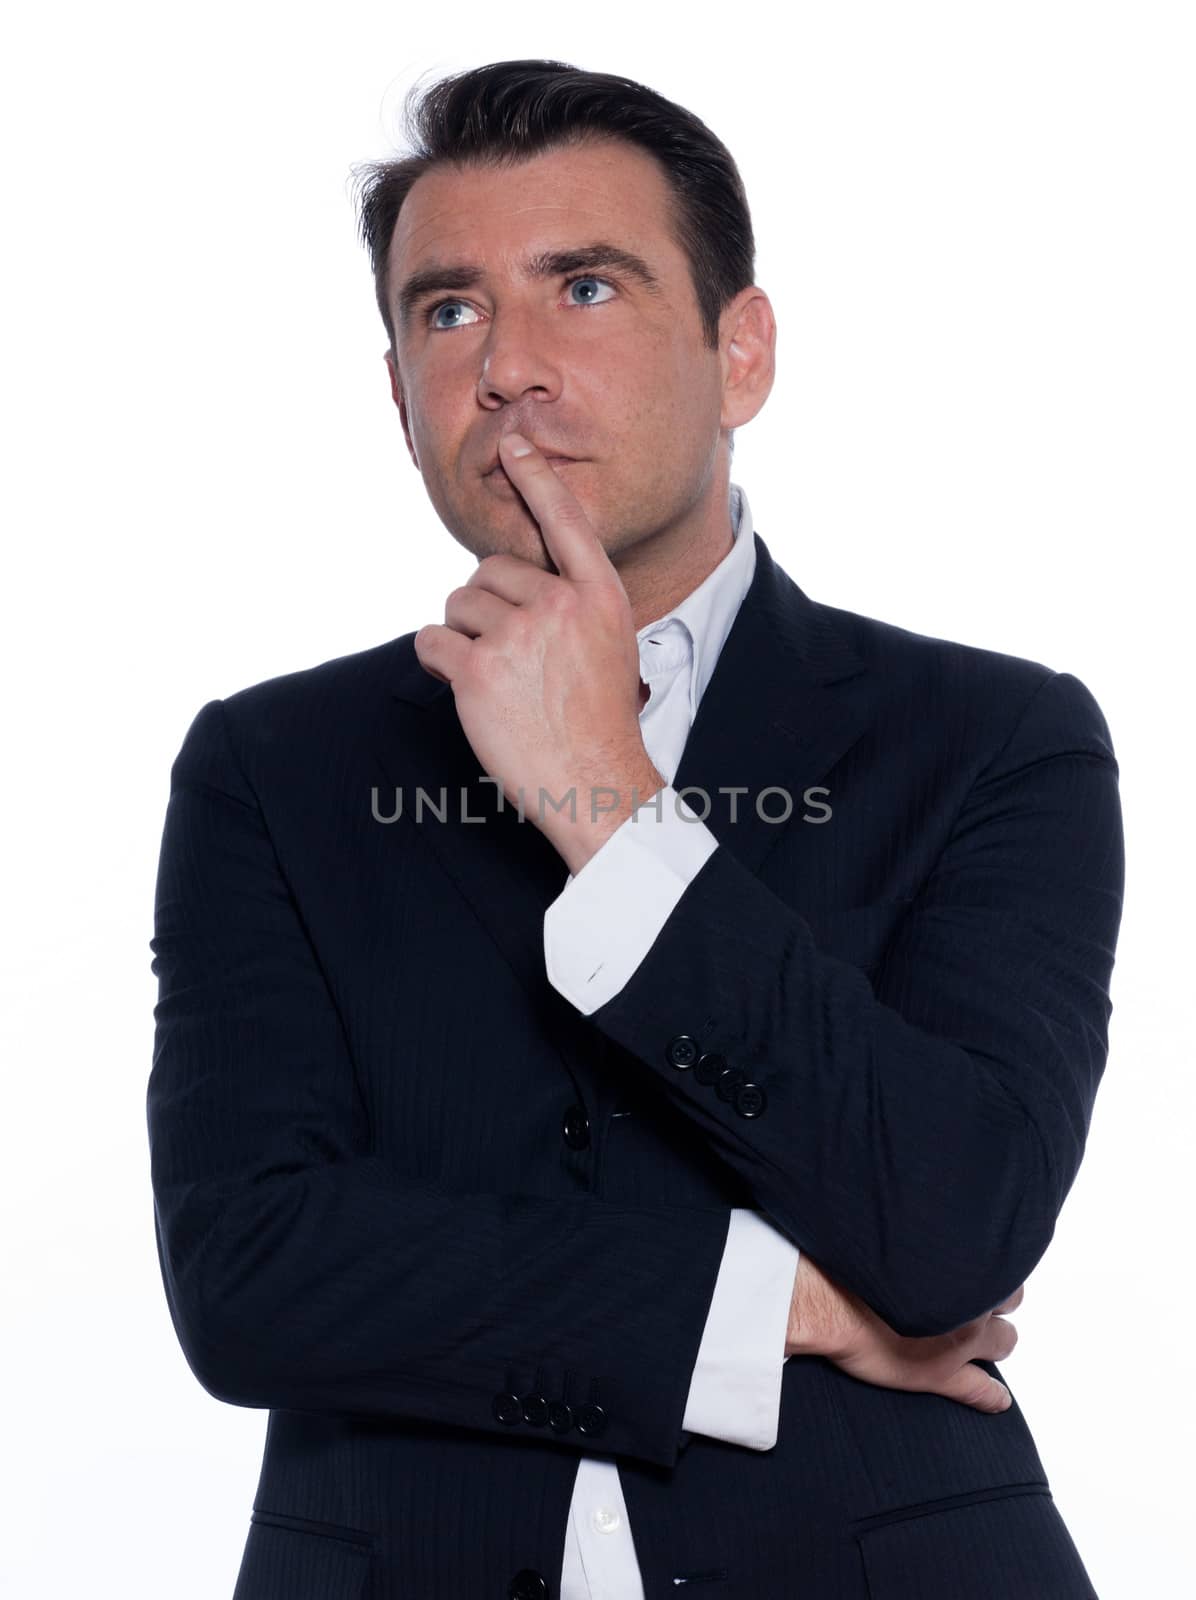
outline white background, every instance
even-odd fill
[[[636,78],[699,113],[736,155],[754,211],[760,282],[779,318],[778,380],[764,412],[737,436],[733,468],[771,552],[813,598],[1076,673],[1105,710],[1121,765],[1129,867],[1107,1068],[1081,1173],[1016,1319],[1022,1340],[1007,1366],[1061,1508],[1102,1598],[1174,1595],[1188,1563],[1191,1468],[1192,881],[1189,859],[1194,394],[1193,42],[1189,7],[1148,3],[850,4],[650,11],[643,5],[218,4],[28,7],[8,25],[0,111],[7,225],[1,298],[6,510],[4,573],[5,807],[3,1409],[0,1575],[11,1595],[219,1600],[231,1593],[255,1486],[265,1416],[219,1405],[191,1377],[173,1335],[155,1260],[144,1109],[157,985],[150,972],[153,887],[171,763],[192,716],[207,699],[443,620],[443,598],[473,567],[430,509],[391,403],[367,257],[357,240],[349,166],[393,152],[403,92],[415,81],[504,57],[547,56]]]

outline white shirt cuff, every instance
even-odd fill
[[[586,1016],[617,995],[643,960],[688,885],[718,845],[717,838],[671,785],[666,785],[628,816],[565,886],[543,915],[546,972],[554,987]]]
[[[694,1370],[682,1429],[711,1436],[758,1450],[769,1450],[777,1443],[783,1368],[789,1357],[783,1354],[800,1249],[751,1209],[734,1208],[726,1243]]]

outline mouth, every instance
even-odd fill
[[[552,453],[544,455],[546,460],[555,465],[568,464],[577,464],[577,458],[573,458],[559,454]],[[496,459],[493,465],[482,476],[486,478],[491,478],[496,476],[507,477],[500,461]]]

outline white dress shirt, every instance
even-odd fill
[[[733,547],[708,577],[666,616],[637,630],[641,676],[651,692],[639,718],[645,748],[667,785],[622,822],[546,910],[544,924],[545,970],[554,987],[586,1016],[617,994],[636,970],[693,877],[719,844],[715,836],[671,787],[700,701],[755,570],[754,528],[745,494],[733,483],[729,486]],[[683,1429],[765,1451],[776,1444],[788,1317],[799,1251],[757,1212],[735,1207],[688,1393]],[[615,1457],[587,1453],[578,1464],[567,1531],[559,1600],[644,1600],[644,1591]]]

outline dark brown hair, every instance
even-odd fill
[[[727,149],[696,115],[633,80],[552,60],[502,60],[438,80],[412,104],[416,89],[409,91],[404,103],[405,130],[413,152],[401,158],[360,164],[352,168],[357,190],[360,239],[370,253],[377,301],[394,356],[395,331],[386,292],[391,239],[403,201],[417,178],[436,163],[499,164],[530,157],[547,149],[595,138],[621,137],[657,158],[675,201],[669,221],[674,239],[687,258],[707,348],[717,350],[720,313],[737,293],[754,282],[755,246],[746,194],[736,164]]]

